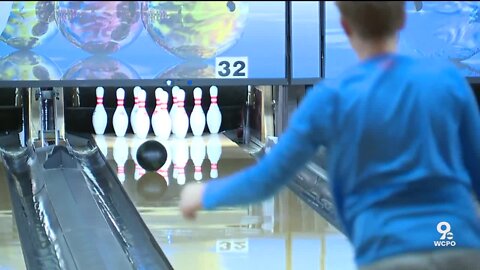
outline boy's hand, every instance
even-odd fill
[[[197,211],[203,208],[202,204],[203,196],[205,188],[205,184],[201,183],[201,184],[196,183],[194,184],[187,184],[182,191],[181,194],[179,206],[182,213],[185,218],[190,219],[195,219]]]

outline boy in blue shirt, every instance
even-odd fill
[[[290,121],[289,127],[272,150],[254,166],[225,178],[202,184],[187,185],[182,193],[180,206],[186,218],[194,218],[197,210],[257,202],[273,195],[291,179],[316,152],[319,146],[324,145],[328,150],[328,174],[340,221],[355,250],[356,260],[361,269],[375,270],[386,269],[480,269],[480,225],[480,219],[473,193],[480,199],[480,122],[479,111],[472,91],[466,81],[453,66],[447,63],[414,59],[396,53],[397,33],[405,24],[405,3],[401,1],[357,2],[342,1],[337,3],[341,16],[342,25],[361,61],[357,66],[347,72],[334,84],[320,83],[310,90]]]

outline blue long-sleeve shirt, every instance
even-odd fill
[[[472,190],[480,200],[480,114],[472,91],[464,78],[449,64],[411,58],[394,54],[386,54],[377,56],[362,62],[333,84],[320,83],[310,91],[292,117],[288,128],[271,151],[255,165],[223,179],[208,182],[204,193],[203,205],[205,209],[256,202],[271,196],[287,183],[313,156],[321,144],[328,148],[328,175],[341,223],[355,250],[357,264],[364,265],[385,257],[404,253],[445,248],[435,246],[434,241],[440,241],[442,234],[437,231],[438,222],[447,221],[450,225],[456,247],[467,247],[480,249],[480,220]]]

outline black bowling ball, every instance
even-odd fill
[[[164,178],[160,175],[155,172],[148,172],[142,176],[138,181],[137,190],[140,196],[149,201],[156,201],[161,198],[167,189],[167,184]]]
[[[138,149],[136,156],[138,164],[146,171],[156,171],[160,169],[165,163],[167,159],[167,151],[164,145],[157,141],[153,140],[150,140],[143,143]]]

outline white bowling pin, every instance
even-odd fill
[[[146,170],[142,169],[140,172],[139,176],[140,178],[144,175],[146,174]]]
[[[117,137],[121,137],[125,136],[128,126],[129,119],[126,111],[124,105],[125,94],[125,90],[122,88],[118,88],[116,93],[117,101],[117,107],[113,116],[113,126],[115,133]]]
[[[211,164],[210,177],[213,178],[217,178],[218,176],[218,162],[220,159],[222,152],[222,145],[218,134],[213,134],[209,136],[209,137],[207,145],[207,154]]]
[[[139,92],[138,101],[139,99],[138,109],[136,117],[136,127],[137,131],[136,135],[140,138],[144,139],[147,138],[150,128],[150,118],[147,112],[145,107],[146,105],[146,93],[143,89]]]
[[[177,170],[178,175],[177,176],[177,183],[180,185],[184,185],[186,181],[185,172],[185,167],[188,161],[189,157],[188,143],[185,139],[181,139],[176,142],[176,150],[174,158],[175,159],[174,163]]]
[[[135,180],[139,180],[144,170],[138,163],[137,158],[137,153],[138,149],[143,142],[142,140],[137,139],[133,139],[130,152],[135,166],[134,174],[134,178]]]
[[[176,158],[175,158],[177,150],[176,143],[176,141],[168,141],[171,142],[171,149],[172,159],[171,161],[173,165],[173,169],[172,174],[173,179],[177,179],[178,173],[176,162]]]
[[[108,155],[108,148],[105,136],[103,135],[96,135],[95,137],[95,141],[99,149],[104,156],[106,159]]]
[[[164,164],[157,172],[159,174],[165,179],[167,186],[169,185],[169,178],[168,171],[171,165],[172,161],[172,156],[170,148],[170,145],[168,141],[163,141],[162,143],[165,147],[167,151],[167,158]]]
[[[194,178],[194,179],[198,181],[202,179],[203,178],[202,171],[202,164],[206,156],[206,147],[203,138],[197,136],[192,139],[190,147],[190,156],[192,160],[195,167]]]
[[[132,111],[130,117],[130,121],[132,128],[133,133],[136,134],[136,117],[138,110],[138,95],[141,90],[142,89],[138,86],[135,86],[133,92],[134,90],[134,106],[132,109]]]
[[[125,164],[128,159],[129,150],[127,142],[125,138],[123,137],[117,137],[115,140],[113,151],[113,155],[114,159],[117,164],[117,174],[118,178],[121,182],[122,184],[125,180]]]
[[[155,134],[160,140],[168,140],[171,132],[171,125],[172,127],[170,116],[167,108],[168,98],[168,93],[161,88],[157,88],[155,92],[156,100],[156,107],[152,117],[152,127]]]
[[[100,135],[105,133],[105,130],[107,125],[108,119],[106,111],[103,104],[104,92],[104,88],[102,87],[97,87],[96,90],[96,97],[97,103],[93,113],[92,120],[93,125],[95,133]]]
[[[218,92],[218,88],[215,86],[211,86],[210,88],[211,104],[207,113],[207,123],[210,133],[214,134],[218,133],[221,125],[222,119],[221,111],[220,110],[217,102]]]
[[[185,138],[187,134],[189,125],[189,119],[186,113],[184,106],[185,95],[185,91],[181,89],[177,93],[177,110],[174,116],[175,118],[172,119],[173,123],[173,126],[175,126],[176,133],[175,135],[179,138]]]
[[[194,107],[190,117],[190,125],[192,132],[194,136],[200,136],[202,135],[205,128],[206,121],[205,114],[201,106],[202,92],[201,88],[197,87],[196,87],[193,92],[194,96]]]
[[[172,121],[172,125],[171,129],[173,134],[176,134],[175,126],[173,122],[173,119],[175,119],[175,115],[177,110],[177,94],[180,89],[178,86],[174,86],[172,89],[172,102],[173,100],[172,106],[170,112],[170,117]]]

